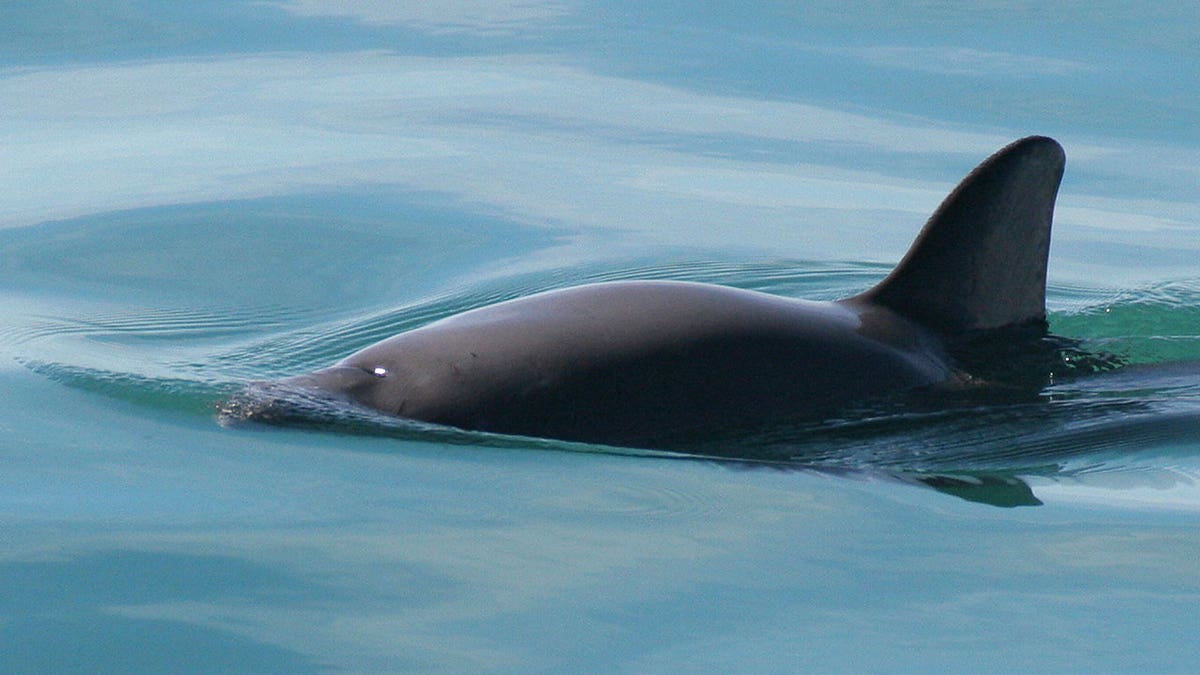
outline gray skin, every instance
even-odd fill
[[[1044,329],[1045,278],[1053,207],[1065,160],[1061,147],[1051,139],[1030,136],[1002,149],[970,173],[934,213],[902,262],[882,283],[859,295],[835,302],[813,302],[706,284],[653,281],[602,283],[548,292],[468,311],[386,339],[351,355],[331,367],[278,382],[273,387],[345,399],[396,416],[470,430],[627,446],[671,448],[680,440],[728,430],[825,417],[856,401],[963,380],[945,345],[964,337],[1023,325]],[[246,418],[268,418],[275,405],[244,409]]]

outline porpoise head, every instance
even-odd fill
[[[322,370],[277,380],[252,382],[239,392],[222,403],[219,410],[219,420],[226,425],[249,421],[273,424],[302,424],[338,421],[354,414],[348,404],[371,407],[381,379],[386,375],[373,369],[340,364]]]

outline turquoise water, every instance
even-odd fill
[[[1200,492],[1200,98],[1200,16],[1187,6],[931,4],[673,4],[542,2],[363,4],[298,0],[294,2],[7,3],[0,14],[0,429],[0,672],[619,671],[1189,670],[1196,661]],[[1008,141],[1034,132],[1057,137],[1069,153],[1052,246],[1048,297],[1052,330],[1131,364],[1121,370],[1055,381],[1037,397],[848,419],[805,435],[704,448],[707,459],[370,424],[350,429],[222,428],[217,404],[247,380],[308,371],[391,334],[474,306],[586,281],[635,278],[691,279],[823,300],[854,294],[885,275],[945,193],[976,163]]]

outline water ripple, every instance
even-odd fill
[[[837,470],[877,469],[906,472],[998,471],[1053,476],[1095,465],[1118,471],[1125,459],[1155,452],[1197,456],[1200,433],[1200,296],[1200,282],[1173,282],[1142,289],[1115,290],[1051,287],[1056,332],[1085,336],[1085,346],[1115,346],[1135,355],[1141,365],[1056,383],[1026,400],[970,399],[857,410],[840,419],[699,443],[688,458],[704,457],[737,464]],[[56,307],[56,314],[35,303],[13,314],[19,319],[0,329],[0,346],[32,370],[65,385],[146,406],[208,416],[246,380],[268,379],[321,367],[381,339],[469,309],[564,286],[631,279],[674,279],[715,283],[799,297],[837,298],[866,289],[887,271],[884,266],[858,263],[818,264],[785,260],[763,262],[670,260],[653,263],[564,268],[447,286],[403,303],[340,315],[280,307],[249,307],[234,311],[198,308]],[[369,411],[333,410],[333,429],[444,443],[663,457],[682,455],[480,434],[398,420]],[[706,505],[688,503],[687,494],[619,494],[605,490],[588,508],[606,512],[666,516],[702,512]],[[223,418],[237,417],[227,406]]]

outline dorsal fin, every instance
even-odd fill
[[[882,282],[856,298],[885,306],[941,332],[951,334],[1044,321],[1046,272],[1054,205],[1065,164],[1065,155],[1060,145],[1050,138],[1033,136],[1016,141],[985,160],[955,188],[932,215],[901,262]]]

